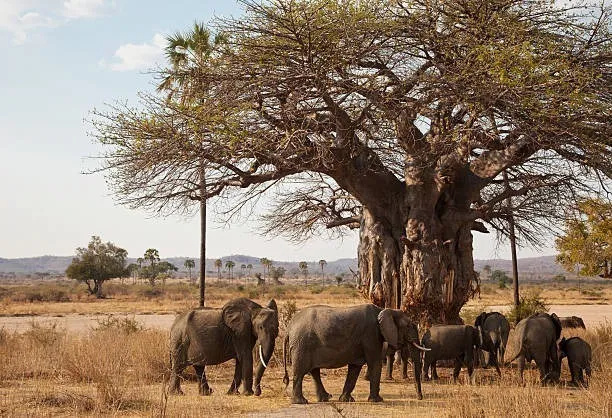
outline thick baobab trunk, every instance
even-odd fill
[[[474,293],[478,283],[473,267],[471,223],[463,225],[453,216],[438,217],[436,210],[428,213],[406,209],[407,216],[376,217],[364,207],[361,225],[358,255],[359,267],[359,286],[372,302],[382,307],[402,308],[406,310],[422,323],[460,323],[459,310]],[[404,219],[395,223],[388,221],[395,218]],[[414,237],[416,228],[421,232]]]

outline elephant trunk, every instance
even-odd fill
[[[417,394],[417,398],[420,400],[423,398],[421,386],[421,373],[422,369],[421,354],[421,350],[417,348],[415,343],[415,347],[410,348],[411,357],[413,365],[413,371],[415,379],[415,386]]]
[[[254,392],[257,397],[261,394],[261,388],[260,383],[265,370],[268,366],[272,356],[274,348],[274,344],[267,343],[260,343],[259,340],[256,344],[256,350],[257,366],[254,377]]]

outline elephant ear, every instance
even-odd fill
[[[486,312],[481,312],[483,313],[479,314],[475,321],[474,326],[474,327],[478,328],[480,325],[480,327],[483,325],[486,318],[487,314]]]
[[[223,321],[232,331],[234,335],[242,339],[247,337],[252,334],[252,323],[251,304],[257,305],[253,302],[246,299],[241,298],[232,300],[225,304],[222,309]]]
[[[555,328],[555,330],[556,340],[557,340],[561,337],[561,333],[562,327],[560,320],[556,313],[552,313],[550,316],[552,321]]]
[[[381,333],[384,339],[388,344],[392,348],[397,350],[399,342],[398,328],[396,324],[394,319],[393,310],[388,308],[381,311],[378,316],[378,321]]]
[[[275,311],[278,312],[277,304],[276,303],[274,299],[271,299],[267,305],[266,307]]]

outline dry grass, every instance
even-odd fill
[[[60,280],[42,284],[0,285],[0,316],[43,315],[56,315],[79,314],[86,315],[127,312],[132,313],[176,313],[192,308],[198,299],[198,289],[183,281],[169,282],[164,288],[160,284],[154,288],[144,284],[122,284],[117,280],[105,284],[106,299],[98,300],[86,293],[84,286],[65,280]],[[341,286],[312,284],[306,288],[302,285],[292,284],[257,287],[251,281],[247,285],[237,280],[233,283],[217,283],[215,279],[210,279],[207,288],[207,306],[218,307],[230,298],[242,296],[263,302],[271,298],[282,300],[294,299],[299,308],[313,304],[349,305],[363,303],[363,299],[352,285],[346,283]],[[521,284],[521,294],[536,293],[549,304],[603,304],[612,303],[612,283],[591,282],[583,281],[579,289],[577,283],[533,283]],[[499,289],[496,284],[484,282],[481,287],[481,296],[468,302],[466,310],[487,306],[508,304],[512,299],[511,289]]]
[[[211,397],[197,396],[197,387],[192,374],[187,373],[183,387],[187,396],[164,396],[164,382],[168,366],[167,333],[135,328],[120,321],[107,321],[106,325],[85,335],[69,333],[61,329],[33,324],[27,332],[20,334],[0,331],[0,415],[13,416],[99,415],[146,416],[237,416],[249,413],[281,411],[291,405],[281,380],[283,372],[278,349],[263,380],[263,395],[259,398],[224,395],[233,374],[233,363],[207,368],[207,376],[215,391]],[[334,403],[330,406],[319,405],[313,414],[327,416],[434,416],[467,417],[510,416],[544,417],[575,416],[581,417],[610,416],[612,412],[612,324],[608,323],[591,330],[572,330],[565,335],[580,335],[591,343],[594,355],[593,376],[588,390],[564,387],[542,387],[537,383],[538,370],[528,370],[525,387],[521,385],[514,367],[504,369],[501,381],[492,370],[477,369],[476,385],[466,385],[465,370],[461,375],[462,384],[450,384],[451,369],[440,369],[441,379],[440,383],[423,383],[425,399],[417,402],[412,381],[382,382],[381,394],[386,399],[384,404],[366,403],[369,383],[360,378],[354,393],[357,402],[353,404]],[[344,369],[324,370],[323,379],[327,389],[337,397],[341,391],[346,373]],[[306,378],[305,394],[311,401],[315,400],[313,383]],[[293,309],[291,302],[285,302],[279,307],[288,312]],[[570,378],[565,363],[562,377],[565,383]]]

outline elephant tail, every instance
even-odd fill
[[[511,363],[524,353],[524,343],[525,342],[521,341],[519,349],[516,355],[510,360],[503,365],[507,366],[511,365],[509,364]]]
[[[287,370],[287,351],[289,338],[288,334],[287,334],[284,339],[283,346],[283,357],[284,373],[283,382],[285,385],[285,391],[289,383],[289,378]]]

